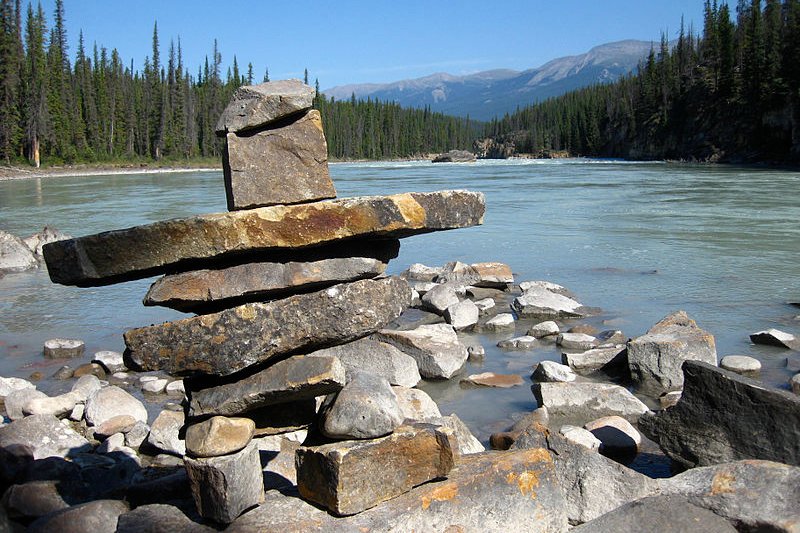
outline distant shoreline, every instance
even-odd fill
[[[110,175],[137,174],[157,174],[176,173],[196,171],[221,171],[222,167],[196,166],[189,165],[181,166],[121,166],[99,164],[94,165],[59,166],[39,168],[30,168],[11,166],[0,166],[0,181],[6,181],[26,179]]]

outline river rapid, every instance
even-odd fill
[[[399,257],[390,263],[389,273],[398,273],[417,261],[432,266],[456,260],[465,262],[500,261],[511,265],[517,280],[548,280],[568,287],[584,305],[602,308],[602,314],[582,321],[601,329],[621,329],[629,338],[640,335],[668,313],[684,308],[702,327],[715,335],[719,356],[738,354],[755,356],[763,363],[762,380],[785,389],[791,374],[785,367],[786,350],[750,344],[748,333],[772,327],[800,335],[800,309],[786,304],[800,299],[800,172],[723,166],[574,159],[485,161],[469,164],[433,164],[425,162],[331,164],[331,171],[339,196],[371,195],[459,188],[485,192],[487,209],[484,226],[403,239]],[[180,173],[41,178],[0,182],[0,229],[24,237],[48,225],[77,236],[178,217],[226,210],[221,171]],[[53,285],[44,270],[6,275],[0,279],[0,375],[26,377],[37,370],[48,377],[65,362],[44,360],[42,354],[43,341],[55,337],[82,338],[87,344],[86,362],[98,350],[122,350],[124,330],[185,316],[172,310],[142,307],[141,300],[153,279],[89,289]],[[456,380],[422,385],[438,402],[443,413],[457,412],[482,441],[537,405],[527,385],[508,390],[462,388]],[[466,344],[481,343],[487,349],[484,363],[468,363],[467,373],[490,371],[521,374],[528,384],[531,369],[539,360],[561,360],[554,346],[527,352],[503,352],[494,345],[513,334],[463,334]],[[46,392],[58,392],[60,383],[45,379],[38,387]],[[530,323],[519,324],[516,335],[523,335]]]

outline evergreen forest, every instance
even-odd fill
[[[498,144],[510,146],[518,153],[564,152],[571,155],[658,159],[742,162],[797,162],[800,158],[800,0],[739,0],[733,12],[727,3],[705,0],[702,34],[681,25],[677,40],[670,43],[665,35],[635,73],[612,84],[591,86],[523,109],[487,124],[484,133]]]
[[[152,36],[152,55],[145,58],[142,72],[137,71],[116,51],[95,44],[89,50],[81,33],[73,60],[69,57],[63,0],[57,0],[50,28],[41,6],[28,4],[24,14],[20,0],[0,0],[0,159],[7,164],[48,165],[82,163],[167,161],[178,164],[202,158],[220,160],[222,141],[213,134],[217,119],[238,86],[270,80],[268,68],[262,78],[254,76],[252,64],[241,70],[236,56],[223,77],[222,58],[216,39],[203,65],[193,74],[183,62],[180,41],[171,41],[164,58],[156,23]],[[340,159],[363,159],[398,158],[469,147],[480,129],[480,124],[424,110],[404,109],[395,104],[370,101],[333,101],[318,92],[315,106],[321,111],[331,156]]]

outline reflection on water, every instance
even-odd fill
[[[400,256],[389,265],[390,272],[398,273],[415,261],[433,265],[455,260],[470,262],[496,260],[511,264],[518,279],[547,279],[569,287],[584,304],[603,308],[603,314],[588,321],[600,329],[620,328],[629,336],[639,335],[664,315],[683,308],[716,337],[719,355],[749,354],[762,360],[764,380],[785,387],[790,374],[784,367],[785,351],[749,344],[748,333],[773,326],[800,334],[797,312],[784,302],[800,298],[800,191],[797,172],[748,168],[578,160],[533,161],[522,160],[433,165],[425,162],[333,164],[331,170],[340,196],[461,188],[484,191],[488,200],[485,224],[480,227],[404,239]],[[23,237],[48,224],[76,236],[171,218],[225,210],[221,172],[189,172],[176,174],[79,177],[0,182],[0,228]],[[0,280],[0,374],[26,376],[42,365],[59,366],[41,359],[41,346],[48,337],[63,336],[84,338],[88,354],[101,349],[121,349],[123,330],[183,316],[176,312],[143,307],[140,302],[152,279],[93,289],[53,286],[43,272],[8,274]],[[454,381],[423,385],[438,400],[445,414],[455,410],[482,438],[536,404],[527,386],[509,390],[463,389]],[[560,359],[554,347],[528,352],[502,352],[493,345],[506,336],[464,335],[466,341],[486,346],[487,360],[467,371],[514,372],[529,378],[531,366],[542,359]]]

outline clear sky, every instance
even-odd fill
[[[140,69],[146,56],[151,56],[153,23],[158,23],[162,59],[165,63],[170,40],[181,38],[185,64],[194,75],[217,39],[223,62],[223,76],[235,54],[243,74],[251,61],[258,82],[268,67],[271,79],[301,77],[307,67],[311,81],[318,77],[322,88],[352,83],[396,81],[441,72],[464,74],[497,68],[521,70],[540,66],[553,58],[584,53],[595,45],[626,39],[659,41],[661,33],[666,31],[671,39],[677,36],[682,15],[699,30],[702,26],[702,0],[499,0],[492,1],[380,0],[293,1],[279,0],[64,0],[70,55],[73,60],[80,29],[89,50],[94,42],[109,49],[117,48],[124,61]],[[41,0],[50,22],[56,0]]]

